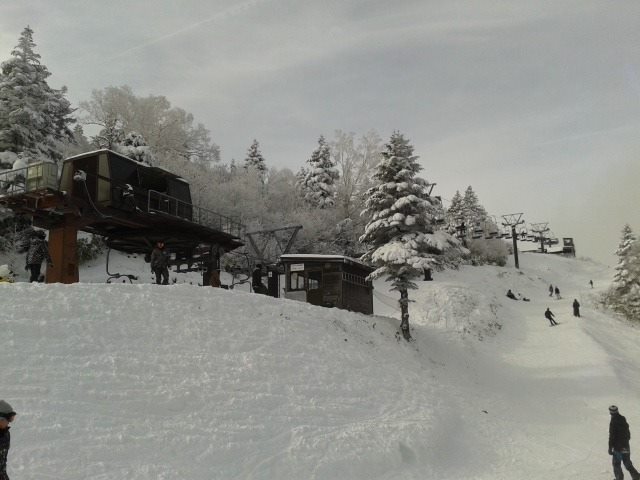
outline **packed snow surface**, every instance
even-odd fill
[[[207,288],[181,283],[169,286],[150,285],[147,271],[136,284],[103,284],[105,276],[99,265],[82,271],[83,283],[74,285],[0,284],[0,395],[20,413],[13,425],[8,471],[12,480],[302,479],[569,479],[592,480],[612,477],[607,447],[608,405],[616,403],[631,425],[633,450],[640,438],[640,409],[636,385],[640,361],[640,333],[637,327],[595,308],[595,299],[611,280],[612,270],[593,262],[527,253],[520,258],[520,267],[470,267],[434,274],[435,282],[419,282],[419,290],[410,292],[413,343],[398,340],[397,295],[380,282],[376,284],[376,316],[368,316],[235,290]],[[552,328],[542,314],[549,306],[561,325]],[[530,299],[528,303],[504,297],[508,288]],[[572,317],[571,304],[575,297],[581,304],[582,318]],[[548,284],[559,285],[563,298],[548,297]],[[131,259],[121,256],[121,266]]]

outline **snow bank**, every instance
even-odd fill
[[[596,479],[611,474],[606,450],[609,403],[617,403],[633,428],[640,428],[634,384],[640,362],[638,329],[593,309],[589,279],[602,289],[610,272],[597,265],[554,257],[523,256],[521,269],[485,267],[435,274],[436,282],[420,282],[420,289],[410,293],[414,344],[396,340],[398,318],[362,315],[240,292],[178,284],[170,286],[88,283],[69,285],[17,284],[0,286],[2,335],[0,339],[0,397],[9,401],[19,413],[13,429],[8,473],[12,478],[117,479],[462,479],[565,478]],[[376,310],[396,317],[395,294],[377,283]],[[148,268],[139,258],[117,257],[129,273]],[[547,283],[557,283],[566,294],[565,300],[548,299]],[[549,305],[556,313],[561,326],[550,328],[541,313]],[[575,296],[583,303],[583,318],[574,320],[568,307]],[[531,302],[512,301],[503,296],[508,287],[531,298]],[[82,278],[105,277],[98,263],[80,273]]]

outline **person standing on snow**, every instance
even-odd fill
[[[609,444],[608,452],[612,457],[612,463],[615,480],[623,480],[624,475],[621,466],[621,462],[629,472],[633,480],[640,480],[640,474],[634,467],[630,458],[630,450],[629,446],[630,434],[629,426],[625,417],[620,414],[617,406],[613,405],[609,407],[611,419],[609,429]]]
[[[580,310],[580,305],[576,298],[575,300],[574,298],[573,305],[573,315],[576,317],[580,317],[580,313],[579,308]]]
[[[560,296],[560,291],[558,287],[556,285],[555,290],[556,298],[558,299],[562,298]]]
[[[559,324],[554,320],[554,314],[550,311],[550,307],[549,309],[548,307],[544,314],[546,318],[550,321],[550,326],[554,326]]]
[[[592,289],[593,287],[593,281],[591,280],[590,279],[589,283],[591,287]]]
[[[26,256],[26,262],[27,270],[30,271],[30,282],[38,282],[40,278],[41,266],[42,262],[46,260],[49,266],[53,265],[48,250],[48,245],[45,239],[46,235],[44,231],[38,230],[33,235],[29,243],[29,247]]]
[[[5,400],[0,400],[0,480],[9,480],[6,470],[8,453],[10,446],[10,429],[9,424],[15,419],[16,413],[10,405]]]
[[[549,288],[549,295],[550,297],[553,296],[554,290],[553,285],[550,285]]]
[[[262,265],[258,263],[252,272],[252,288],[254,293],[263,294],[267,294],[267,287],[263,284],[262,279]]]
[[[150,256],[150,265],[153,273],[155,273],[157,285],[168,285],[169,273],[168,268],[169,254],[165,247],[164,241],[158,241]]]

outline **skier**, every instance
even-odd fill
[[[590,279],[589,283],[591,287],[592,289],[593,287],[593,281],[591,280]]]
[[[573,305],[573,315],[576,317],[580,317],[580,313],[579,308],[580,310],[580,305],[576,298],[575,300],[574,298]]]
[[[5,400],[0,400],[0,480],[9,480],[6,470],[8,453],[10,446],[10,429],[9,424],[15,419],[16,413],[10,405]]]
[[[30,282],[36,282],[40,281],[41,263],[46,260],[49,266],[52,266],[52,262],[48,249],[48,245],[45,239],[46,235],[44,231],[38,230],[33,235],[30,240],[28,250],[26,256],[26,268],[30,273]]]
[[[168,269],[169,252],[165,249],[164,241],[158,241],[150,256],[150,261],[152,272],[155,273],[156,279],[156,284],[168,285],[169,272]]]
[[[553,285],[550,285],[549,288],[549,295],[550,297],[553,296],[554,290]]]
[[[623,480],[624,475],[621,466],[621,462],[629,472],[633,480],[640,480],[640,475],[631,462],[629,445],[630,435],[629,426],[625,417],[620,414],[617,406],[613,405],[609,407],[611,419],[609,429],[609,447],[608,452],[612,457],[612,463],[615,480]]]
[[[560,296],[560,291],[558,287],[556,285],[555,290],[555,294],[557,299],[558,299],[562,298]]]
[[[559,324],[554,320],[554,314],[550,311],[550,307],[549,309],[548,307],[544,314],[546,318],[550,321],[550,326],[554,326]]]

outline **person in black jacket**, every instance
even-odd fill
[[[158,241],[150,256],[150,265],[153,273],[155,273],[157,285],[168,285],[169,275],[168,265],[169,259],[169,252],[165,249],[165,245],[163,241]]]
[[[608,452],[612,457],[612,463],[615,480],[623,480],[624,475],[621,466],[621,462],[629,472],[633,480],[640,480],[640,474],[634,467],[630,458],[630,449],[629,445],[630,437],[630,433],[629,426],[625,417],[620,414],[617,406],[613,405],[609,407],[611,419],[609,429],[609,445]]]
[[[0,400],[0,480],[9,480],[6,470],[8,453],[10,446],[10,429],[9,424],[15,419],[16,413],[10,405],[5,400]]]
[[[263,284],[262,279],[262,264],[257,264],[252,272],[252,288],[254,293],[263,294],[267,294],[267,287]]]
[[[559,324],[555,321],[554,315],[550,310],[548,307],[544,314],[547,319],[549,320],[550,324],[550,326],[554,326]]]
[[[573,315],[576,317],[580,317],[580,305],[576,298],[575,300],[574,298],[573,305]]]
[[[38,230],[33,235],[29,243],[29,247],[26,256],[26,262],[27,268],[30,272],[30,282],[38,282],[40,278],[41,264],[45,259],[50,266],[52,262],[48,249],[48,245],[45,239],[46,235],[44,231]]]

